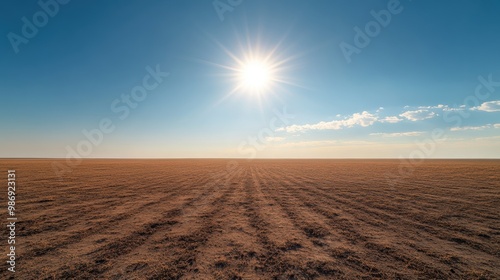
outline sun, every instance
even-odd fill
[[[208,61],[204,61],[210,64],[224,69],[224,72],[214,75],[224,77],[226,82],[232,83],[232,88],[220,99],[215,103],[218,104],[233,96],[244,97],[246,96],[258,101],[261,105],[265,102],[273,102],[276,100],[282,100],[283,94],[289,93],[287,88],[291,86],[295,87],[299,86],[296,81],[290,79],[290,71],[298,66],[289,64],[297,58],[300,54],[290,56],[289,51],[283,48],[284,38],[274,44],[271,42],[264,43],[259,38],[252,40],[248,35],[246,41],[235,40],[236,45],[232,51],[221,43],[214,39],[214,43],[218,45],[226,55],[224,64]]]
[[[253,92],[259,92],[264,90],[270,87],[273,81],[272,68],[269,64],[264,61],[255,60],[244,63],[239,70],[239,81],[241,89],[249,90]]]

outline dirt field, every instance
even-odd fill
[[[6,186],[8,169],[16,169],[17,183],[17,242],[16,279],[373,279],[500,279],[500,161],[456,161],[434,160],[418,165],[410,177],[398,177],[399,160],[239,160],[235,162],[220,160],[87,160],[59,181],[52,170],[52,160],[0,160]],[[5,254],[0,279],[12,278],[12,273],[8,273]],[[8,249],[5,229],[2,233],[2,253]],[[1,195],[2,205],[6,205],[6,193]]]

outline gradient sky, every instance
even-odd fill
[[[442,157],[500,158],[500,1],[399,1],[334,1],[330,0],[302,1],[291,0],[273,1],[244,0],[219,16],[211,0],[197,1],[172,1],[72,1],[59,7],[32,37],[15,46],[11,42],[13,36],[23,37],[23,16],[31,23],[35,14],[43,22],[42,7],[34,1],[1,1],[0,6],[0,28],[3,35],[0,45],[0,157],[66,157],[69,151],[85,151],[85,157],[327,157],[335,158],[396,157]],[[230,67],[238,67],[235,59],[267,56],[273,51],[270,60],[283,63],[275,75],[281,77],[265,93],[253,94],[244,90],[233,91],[238,84]],[[141,84],[148,72],[147,67],[170,73],[125,116],[111,106]],[[374,20],[372,13],[387,9],[394,4],[399,9],[370,41],[346,59],[341,46],[348,44],[355,47],[356,26],[362,30]],[[115,128],[89,147],[83,130],[94,131],[104,119]],[[293,117],[283,119],[284,110]]]

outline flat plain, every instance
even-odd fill
[[[86,160],[59,179],[51,168],[52,160],[2,159],[0,163],[6,186],[8,169],[15,169],[17,178],[16,274],[14,279],[500,279],[500,160],[427,160],[409,167],[398,160],[248,160],[210,159],[146,160]],[[7,279],[14,277],[3,260],[4,268],[0,273],[0,278]],[[7,249],[4,229],[1,239]],[[1,198],[5,203],[6,193]]]

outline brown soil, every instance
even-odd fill
[[[16,279],[373,279],[500,279],[500,160],[429,160],[416,166],[413,172],[404,177],[397,176],[401,163],[396,160],[216,160],[86,160],[60,181],[51,169],[52,160],[0,160],[0,170],[17,169],[17,242]],[[4,260],[0,279],[12,277]],[[1,239],[7,246],[4,229]],[[0,196],[5,206],[6,193]]]

